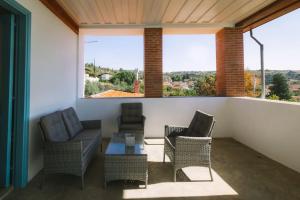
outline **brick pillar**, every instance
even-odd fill
[[[145,28],[144,31],[144,83],[145,97],[162,97],[163,82],[162,61],[162,29],[160,28]]]
[[[216,57],[217,61],[216,78],[216,88],[218,96],[244,96],[244,59],[243,36],[243,32],[241,29],[233,28],[225,28],[221,30],[216,34]]]

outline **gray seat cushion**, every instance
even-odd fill
[[[72,138],[74,137],[83,130],[83,127],[75,111],[72,107],[71,107],[62,111],[62,113],[63,119],[67,129],[70,136],[70,138]]]
[[[99,129],[88,129],[90,130],[85,130],[80,133],[73,138],[72,141],[82,141],[83,147],[83,154],[87,154],[88,153],[93,149],[95,144],[100,140],[100,136],[101,136]]]
[[[98,129],[88,129],[84,130],[77,135],[72,139],[76,140],[92,140],[96,138],[101,136],[100,130]]]
[[[190,124],[186,133],[187,136],[194,137],[207,137],[209,134],[214,122],[214,118],[213,116],[200,111],[196,111],[196,112],[191,123]]]
[[[142,103],[124,103],[121,105],[122,113],[122,117],[121,119],[123,123],[138,123],[138,122],[142,123],[143,119],[142,116],[143,112],[142,107]]]
[[[69,136],[65,126],[63,122],[62,115],[60,111],[59,111],[52,113],[41,118],[40,120],[42,129],[43,129],[44,137],[47,141],[56,142],[63,142],[69,140]]]

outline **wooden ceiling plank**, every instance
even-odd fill
[[[94,0],[78,0],[78,10],[83,10],[84,14],[86,15],[89,20],[89,23],[96,24],[100,23],[104,23],[104,21],[103,16],[101,16],[95,5],[96,3],[95,4]]]
[[[96,5],[102,16],[104,21],[104,24],[114,24],[115,22],[115,20],[112,9],[113,9],[110,5],[109,3],[111,2],[107,2],[104,0],[95,0],[96,4]]]
[[[236,23],[236,27],[244,28],[244,32],[249,31],[249,30],[257,27],[266,23],[283,15],[293,11],[294,10],[300,8],[300,1],[298,0],[278,0],[274,2],[273,3],[266,6],[255,13],[240,21]]]
[[[201,4],[202,0],[189,0],[184,6],[181,10],[176,17],[174,21],[176,23],[184,23],[186,20],[199,5]]]
[[[102,13],[105,12],[106,17],[107,15],[108,22],[106,23],[115,24],[117,23],[114,7],[113,4],[111,0],[103,0],[103,3],[105,10],[104,12],[102,8]]]
[[[186,23],[196,23],[199,19],[202,16],[212,7],[217,3],[217,0],[203,0],[203,2],[201,2],[200,6],[197,7],[193,12],[187,19],[185,22]]]
[[[248,17],[237,23],[236,26],[244,29],[244,32],[248,31],[251,29],[255,28],[264,24],[281,16],[300,8],[300,1],[298,0],[278,0],[273,3],[267,6]]]
[[[174,20],[179,11],[180,11],[186,2],[186,0],[171,0],[171,1],[162,19],[162,22],[165,23],[172,23]]]
[[[143,24],[143,17],[144,19],[143,15],[144,1],[145,0],[137,0],[137,4],[136,17],[136,24]]]
[[[146,0],[148,1],[144,1],[143,10],[143,23],[148,24],[152,22],[151,19],[151,14],[153,9],[154,3],[155,0]]]
[[[211,23],[216,23],[224,21],[227,21],[227,17],[233,14],[234,13],[239,11],[242,7],[247,6],[248,3],[252,2],[252,0],[236,0],[233,4],[226,8],[221,12],[209,21]]]
[[[122,7],[121,0],[112,0],[113,11],[116,17],[116,23],[119,24],[124,24],[123,18]]]
[[[51,0],[39,0],[51,11],[62,21],[77,34],[79,33],[79,27],[78,25],[68,14],[60,5],[57,1]]]
[[[212,8],[208,10],[205,14],[201,16],[197,22],[198,23],[210,23],[208,22],[220,13],[231,5],[234,1],[235,0],[221,0],[223,1],[218,1]]]
[[[151,23],[156,24],[161,23],[161,21],[163,14],[164,14],[167,7],[170,1],[168,0],[154,0],[154,1],[151,12],[150,17],[150,19]]]
[[[71,0],[64,0],[66,4],[66,6],[70,7],[70,9],[74,11],[78,15],[79,19],[79,24],[85,23],[90,25],[91,21],[86,14],[83,9],[79,6],[77,5],[79,4],[73,4],[75,3]]]
[[[124,0],[120,1],[122,2],[122,7],[123,19],[125,24],[129,24],[129,4],[128,0]]]
[[[129,24],[134,24],[136,23],[137,7],[137,0],[129,0],[129,7],[128,5],[129,9]]]
[[[64,0],[57,0],[57,1],[60,5],[72,18],[78,25],[80,22],[78,14],[77,15],[75,11],[68,6],[66,4]]]
[[[252,13],[255,12],[260,9],[267,5],[267,3],[270,3],[275,0],[257,0],[253,1],[251,0],[249,3],[242,7],[236,12],[233,12],[231,15],[226,17],[226,21],[233,22],[237,22],[235,21],[239,18],[243,18],[242,19],[248,16]]]

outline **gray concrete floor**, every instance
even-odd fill
[[[37,175],[29,184],[25,189],[14,190],[6,199],[35,200],[48,199],[55,200],[62,199],[66,200],[71,199],[80,199],[84,200],[95,199],[102,199],[106,200],[119,199],[187,199],[215,199],[220,200],[226,199],[273,200],[277,199],[279,200],[300,199],[300,174],[283,166],[277,162],[273,161],[245,146],[232,139],[213,139],[212,163],[214,182],[208,181],[208,172],[206,168],[189,168],[178,173],[178,182],[172,182],[172,167],[170,163],[162,163],[162,153],[163,149],[162,140],[147,140],[148,144],[146,148],[148,152],[149,168],[149,185],[147,189],[138,188],[140,183],[119,181],[110,183],[105,191],[103,187],[103,155],[99,152],[87,170],[84,190],[80,190],[80,178],[74,176],[64,175],[49,175],[42,190],[39,187],[41,176]],[[189,180],[200,180],[195,182]]]

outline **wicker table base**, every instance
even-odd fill
[[[115,133],[111,140],[105,153],[104,170],[104,178],[105,176],[104,184],[106,188],[107,182],[115,180],[137,180],[145,182],[145,188],[147,187],[148,177],[148,171],[147,154],[144,149],[143,144],[137,144],[133,147],[129,148],[125,146],[124,139],[122,139],[123,134]]]

